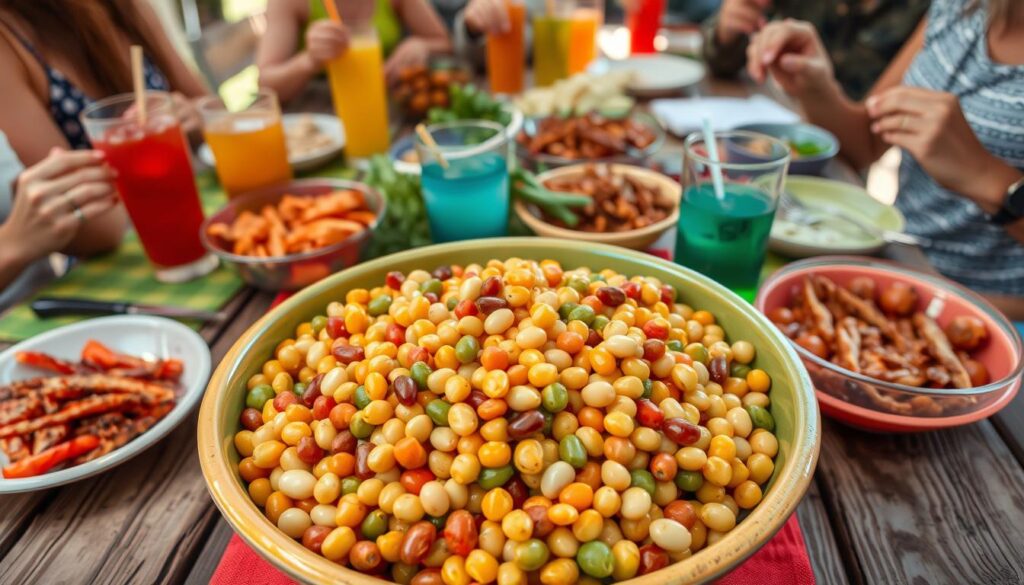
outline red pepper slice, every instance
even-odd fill
[[[32,367],[48,370],[62,374],[71,374],[75,372],[75,367],[72,363],[62,360],[41,352],[18,352],[15,357],[18,363]]]
[[[96,435],[83,435],[21,460],[3,468],[2,474],[6,479],[25,478],[43,474],[58,464],[86,453],[96,448],[100,441]]]

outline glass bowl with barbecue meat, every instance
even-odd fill
[[[789,264],[764,282],[755,304],[791,340],[810,374],[823,412],[849,424],[875,431],[918,431],[958,426],[989,417],[1011,401],[1020,387],[1022,371],[1022,341],[1012,323],[982,297],[940,276],[920,273],[892,263],[857,257],[822,257]]]
[[[665,141],[665,131],[654,117],[642,112],[633,112],[620,117],[610,117],[597,112],[566,116],[553,116],[527,119],[517,138],[519,156],[526,163],[540,170],[582,162],[609,162],[642,163],[659,150]]]
[[[647,249],[678,222],[681,191],[679,183],[658,172],[638,166],[613,163],[582,163],[553,169],[536,176],[519,172],[513,174],[514,209],[519,219],[537,235],[586,242],[599,242],[643,251]]]

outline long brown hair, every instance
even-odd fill
[[[1,19],[12,17],[31,34],[31,39],[37,44],[45,44],[45,53],[59,55],[68,62],[74,70],[80,72],[104,93],[101,97],[131,91],[132,85],[129,56],[120,43],[120,35],[124,35],[131,43],[140,44],[150,60],[166,74],[170,71],[166,56],[157,52],[147,34],[143,18],[136,6],[136,0],[0,0]]]

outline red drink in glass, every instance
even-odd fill
[[[171,108],[170,96],[154,91],[147,95],[147,119],[144,126],[140,126],[138,118],[131,109],[133,95],[116,96],[93,104],[83,114],[83,120],[94,146],[105,154],[107,161],[117,173],[116,183],[118,191],[148,257],[156,267],[158,280],[173,282],[183,281],[207,273],[216,266],[216,261],[208,255],[200,241],[199,232],[204,218],[184,136]]]
[[[654,39],[661,25],[661,21],[665,11],[665,0],[639,0],[637,8],[629,12],[626,16],[626,23],[631,35],[631,54],[655,53]]]

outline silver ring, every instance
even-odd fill
[[[86,219],[85,215],[79,207],[75,206],[73,213],[76,218],[80,224],[84,223]]]

